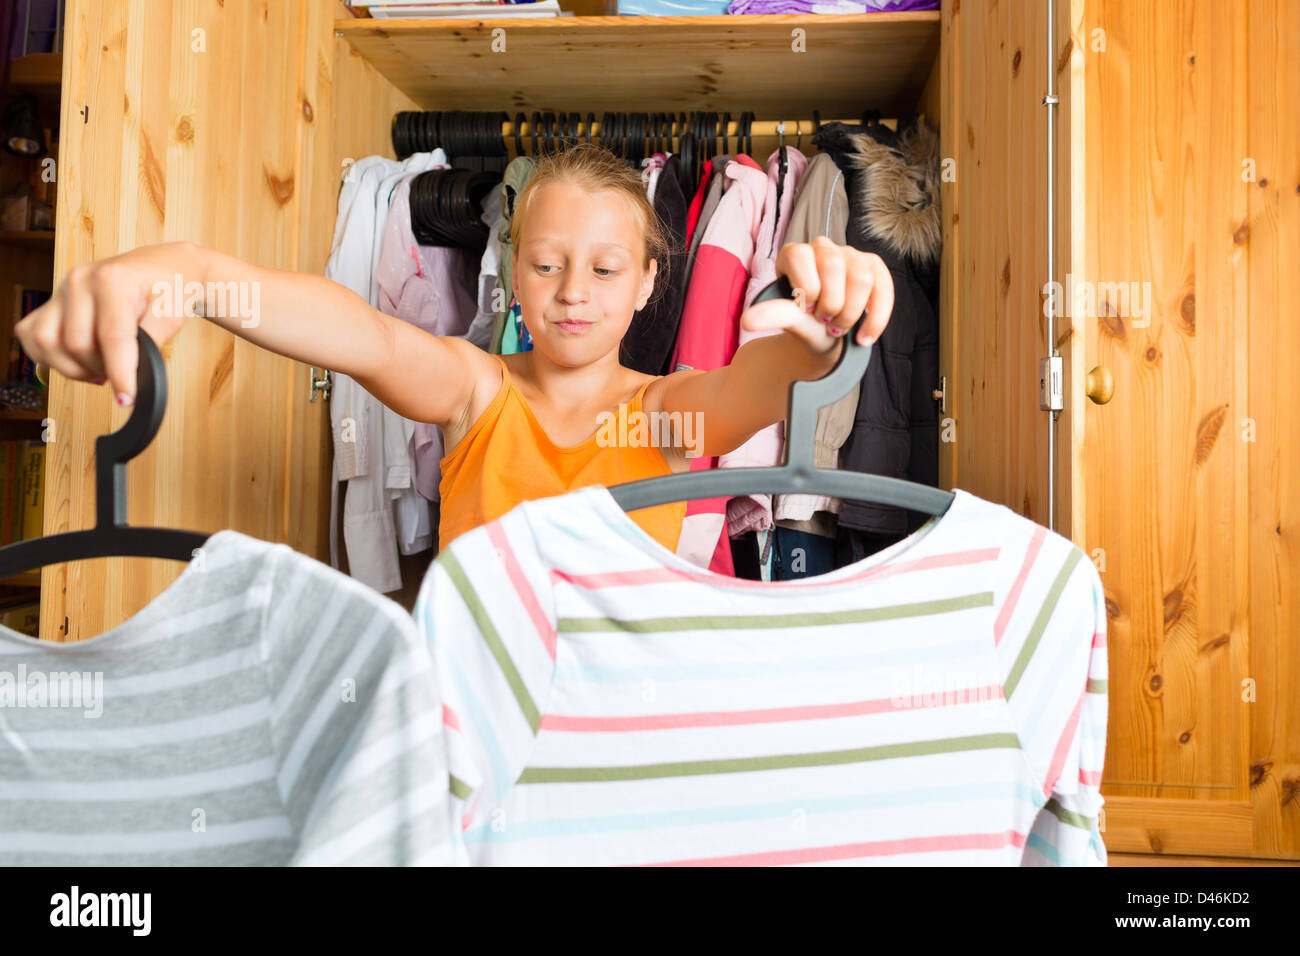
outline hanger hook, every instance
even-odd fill
[[[126,487],[126,464],[148,446],[160,428],[166,407],[168,390],[165,366],[159,348],[143,328],[137,328],[138,360],[136,397],[131,416],[120,429],[96,439],[95,453],[96,459],[97,523],[99,527],[126,525],[127,516]]]

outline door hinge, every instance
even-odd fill
[[[1040,360],[1040,409],[1044,411],[1063,411],[1063,357],[1059,355],[1054,355]]]
[[[326,369],[321,369],[322,376],[319,380],[316,376],[317,368],[312,365],[309,369],[309,402],[316,402],[318,390],[324,400],[329,401],[331,383],[330,371]]]

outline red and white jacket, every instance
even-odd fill
[[[732,180],[707,225],[692,268],[671,366],[672,370],[691,369],[715,370],[729,364],[739,346],[739,319],[745,305],[745,296],[759,234],[769,177],[749,156],[741,155],[729,161],[721,173]],[[726,523],[727,496],[689,501],[676,553],[687,560],[717,573],[735,576]],[[692,461],[692,471],[717,468],[717,456],[698,457]]]

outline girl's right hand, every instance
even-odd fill
[[[116,256],[71,267],[49,300],[15,324],[14,330],[27,354],[37,363],[53,369],[70,379],[98,384],[110,382],[119,404],[128,405],[134,401],[137,381],[138,350],[137,329],[142,327],[160,347],[180,330],[188,316],[171,314],[171,308],[153,308],[159,282],[171,287],[176,276],[191,277],[201,272],[198,246],[189,242],[174,242],[138,248]]]

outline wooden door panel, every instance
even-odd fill
[[[1300,425],[1280,384],[1300,362],[1293,298],[1281,290],[1300,259],[1300,8],[1290,1],[1088,0],[1073,34],[1083,62],[1082,152],[1084,243],[1072,264],[1096,288],[1095,309],[1087,318],[1088,364],[1109,367],[1116,387],[1108,405],[1085,405],[1086,433],[1079,468],[1086,492],[1084,548],[1097,560],[1107,595],[1110,717],[1104,778],[1108,848],[1144,852],[1300,858],[1300,637],[1295,581],[1300,568]],[[1119,297],[1125,291],[1149,292],[1145,315]]]
[[[1046,112],[1042,102],[1046,79],[1046,6],[1039,4],[944,1],[941,21],[941,153],[953,175],[942,186],[944,256],[941,295],[941,373],[946,377],[948,402],[941,431],[940,482],[1005,505],[1042,525],[1049,525],[1049,415],[1038,407],[1038,360],[1048,355],[1047,326],[1040,293],[1047,274],[1047,215]],[[1072,338],[1058,320],[1057,337],[1068,351]],[[1055,529],[1069,536],[1069,515]]]
[[[192,0],[70,0],[67,5],[55,281],[71,266],[155,242],[190,239],[266,267],[293,268],[300,264],[301,128],[310,120],[301,107],[305,0],[281,4],[214,4]],[[329,448],[317,438],[314,450],[293,436],[326,416],[323,402],[307,406],[306,367],[254,346],[202,318],[192,320],[164,349],[171,389],[166,418],[150,446],[129,464],[129,523],[208,531],[230,528],[329,558],[320,520],[290,522],[292,499],[328,486]],[[42,637],[71,641],[97,634],[135,613],[179,574],[184,565],[173,561],[114,558],[52,566],[42,574]],[[114,407],[106,390],[52,376],[49,406],[56,430],[47,468],[47,534],[94,525],[94,440],[122,425],[131,411]]]

